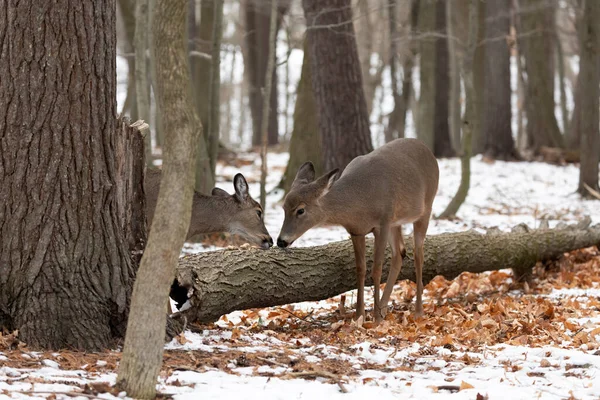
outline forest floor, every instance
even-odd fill
[[[392,298],[393,309],[379,327],[358,326],[351,321],[356,291],[322,301],[234,312],[209,325],[193,326],[165,346],[165,360],[158,387],[162,397],[181,399],[361,399],[368,395],[380,399],[412,398],[494,399],[498,398],[531,399],[598,399],[600,395],[600,251],[594,247],[569,253],[554,262],[536,265],[530,286],[514,282],[509,269],[479,274],[464,273],[452,281],[437,277],[425,287],[425,317],[413,320],[415,284],[404,281],[397,285]],[[551,227],[560,222],[575,222],[589,214],[595,224],[600,222],[600,200],[582,200],[574,193],[579,171],[574,165],[556,166],[540,163],[489,163],[474,157],[471,192],[456,221],[432,221],[428,234],[496,227],[506,230],[522,222],[535,229],[545,219]],[[32,352],[11,333],[0,335],[0,398],[116,398],[125,396],[113,391],[120,355],[118,349],[101,353],[57,352]],[[287,153],[269,155],[269,193],[265,219],[271,235],[276,238],[283,219],[280,191],[274,190],[287,163]],[[258,198],[258,157],[255,153],[240,154],[235,165],[219,165],[220,187],[232,193],[232,176],[242,171],[251,185],[251,194]],[[440,186],[433,213],[441,212],[456,190],[460,176],[459,159],[440,160]],[[347,233],[341,228],[330,227],[310,230],[294,246],[311,246],[348,238]],[[186,244],[185,252],[209,251],[227,245],[219,238],[212,244]],[[366,296],[367,306],[372,304],[371,290]]]

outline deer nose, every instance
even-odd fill
[[[284,240],[279,237],[277,240],[277,246],[281,248],[285,248],[288,247],[289,243],[288,242]]]
[[[262,244],[262,248],[266,250],[273,246],[273,239],[270,237],[267,238],[269,239],[263,239]]]

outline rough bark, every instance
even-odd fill
[[[246,51],[244,55],[245,72],[249,83],[249,101],[253,126],[252,146],[257,146],[261,145],[261,138],[263,93],[266,82],[265,77],[268,59],[270,8],[270,2],[262,0],[245,0],[245,41]],[[278,105],[277,74],[275,69],[271,77],[270,107],[273,111],[268,121],[269,145],[278,144],[278,119],[277,113]],[[280,25],[282,17],[288,6],[287,1],[279,3],[277,31]],[[272,57],[277,56],[272,53]]]
[[[466,100],[465,112],[462,123],[463,136],[462,141],[461,168],[461,180],[457,192],[448,205],[438,218],[447,218],[454,217],[467,197],[470,186],[470,161],[472,154],[472,139],[474,127],[478,126],[478,112],[475,94],[474,63],[478,36],[480,4],[478,0],[470,0],[469,6],[468,23],[468,35],[466,52],[461,67],[461,72],[465,87],[465,94]]]
[[[199,119],[195,113],[189,79],[189,64],[186,45],[184,41],[186,24],[187,0],[157,0],[154,25],[155,33],[153,45],[157,56],[157,82],[158,96],[163,104],[165,125],[173,129],[165,141],[163,177],[147,246],[144,252],[133,290],[131,309],[119,372],[118,384],[130,396],[136,398],[154,398],[158,373],[162,362],[169,291],[175,275],[175,269],[190,221],[193,190],[194,158],[196,154],[196,142],[201,139],[202,127]]]
[[[435,82],[434,129],[434,155],[437,157],[453,157],[455,153],[451,143],[449,121],[449,93],[450,95],[449,75],[448,33],[446,19],[446,1],[436,1],[435,6],[435,32],[437,33],[435,53]]]
[[[269,251],[251,250],[228,250],[191,255],[180,259],[176,278],[182,285],[192,288],[190,302],[192,307],[182,313],[190,320],[209,322],[216,320],[222,315],[236,310],[326,299],[353,289],[357,287],[353,248],[350,239],[322,246],[286,250],[274,249]],[[565,252],[598,244],[600,240],[600,225],[593,228],[583,227],[564,229],[525,231],[495,234],[482,234],[472,231],[428,236],[425,242],[423,277],[424,284],[439,275],[451,280],[463,272],[481,273],[485,271],[512,268],[519,274],[525,274],[539,261],[555,259]],[[405,241],[407,251],[398,280],[415,280],[412,239],[408,237]],[[371,278],[373,239],[367,239],[367,285],[372,285]],[[388,247],[386,251],[382,281],[387,279],[392,250]]]
[[[369,121],[363,87],[357,48],[352,21],[352,12],[350,0],[302,0],[307,24],[307,37],[310,56],[312,79],[312,87],[317,108],[318,123],[322,142],[324,168],[328,170],[336,168],[342,169],[355,157],[372,151]]]
[[[299,168],[304,162],[309,161],[313,162],[315,169],[316,176],[323,174],[321,140],[318,128],[317,122],[315,100],[313,96],[311,85],[312,80],[311,75],[310,63],[307,40],[305,38],[304,47],[304,56],[300,79],[298,84],[293,121],[293,130],[291,135],[289,151],[290,156],[280,187],[287,193],[291,187],[292,183]]]
[[[527,0],[519,2],[520,8],[519,12],[520,20],[518,35],[520,47],[525,60],[525,71],[527,75],[526,89],[527,93],[526,109],[527,119],[528,143],[530,148],[537,152],[541,146],[556,147],[564,147],[564,141],[558,126],[554,111],[555,107],[554,96],[554,52],[553,33],[551,29],[554,25],[554,10],[553,3],[545,0]]]
[[[80,2],[56,1],[41,7],[35,1],[23,1],[3,7],[0,12],[0,174],[0,309],[6,329],[18,329],[20,339],[35,348],[100,350],[109,347],[123,333],[136,264],[132,260],[130,252],[136,248],[137,242],[129,236],[138,217],[134,193],[143,183],[124,179],[134,177],[130,137],[120,137],[116,117],[116,30],[115,1],[97,2],[88,0]]]
[[[487,1],[485,12],[485,49],[484,74],[485,78],[484,101],[484,111],[483,132],[485,139],[484,153],[491,159],[511,160],[516,158],[514,143],[511,127],[511,97],[510,74],[510,53],[507,43],[507,38],[510,33],[510,9],[509,0]]]
[[[581,82],[585,82],[585,86],[581,85],[581,101],[580,116],[581,134],[580,153],[581,159],[578,192],[587,197],[593,197],[589,189],[599,192],[598,179],[600,156],[599,110],[600,82],[600,3],[593,0],[586,0],[580,30],[580,70]]]

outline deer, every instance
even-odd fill
[[[212,189],[211,196],[204,195],[196,191],[193,193],[192,213],[186,240],[198,234],[207,233],[227,232],[239,235],[249,243],[266,250],[273,246],[273,241],[264,224],[262,207],[249,195],[247,182],[243,175],[238,172],[233,179],[235,194],[231,195],[226,191],[216,187]],[[148,225],[150,229],[157,202],[162,173],[158,168],[147,168],[144,186],[146,198],[146,210]]]
[[[417,287],[415,313],[416,318],[423,316],[422,294],[423,290],[422,275],[424,256],[424,242],[432,210],[432,204],[438,188],[439,170],[436,158],[427,146],[417,139],[396,139],[367,154],[354,158],[340,174],[337,168],[316,179],[314,165],[309,161],[300,166],[289,192],[285,197],[283,205],[285,217],[277,243],[278,247],[286,248],[311,228],[322,225],[341,225],[350,234],[354,250],[358,288],[355,319],[365,321],[364,298],[364,284],[366,272],[365,236],[372,232],[374,236],[374,247],[372,276],[374,288],[374,300],[373,319],[375,324],[380,323],[385,317],[389,300],[402,266],[402,258],[406,253],[402,230],[402,224],[413,223],[414,261]],[[381,299],[380,288],[385,249],[389,241],[392,257],[388,278]]]

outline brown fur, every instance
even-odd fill
[[[283,247],[288,246],[310,228],[324,224],[337,224],[343,226],[352,236],[355,253],[359,289],[357,307],[357,317],[364,316],[364,280],[366,268],[365,251],[365,235],[372,232],[375,237],[374,264],[372,275],[375,283],[375,321],[380,321],[385,315],[391,291],[400,271],[404,246],[401,229],[402,224],[413,223],[414,231],[417,292],[416,315],[422,315],[422,281],[423,245],[431,213],[432,205],[438,187],[439,171],[437,161],[430,150],[421,142],[415,139],[397,139],[364,156],[360,156],[351,161],[338,179],[336,169],[315,180],[314,169],[310,161],[301,166],[290,191],[284,201],[285,220],[277,243]],[[379,285],[385,248],[388,240],[392,247],[392,264],[383,296],[379,299]],[[300,208],[304,212],[298,215]]]
[[[246,180],[241,174],[237,174],[234,179],[235,194],[231,195],[219,188],[214,188],[210,197],[194,192],[190,225],[186,239],[202,233],[228,232],[240,235],[251,244],[267,249],[271,246],[273,242],[264,224],[263,218],[257,212],[263,213],[261,206],[248,193],[248,188]],[[146,195],[146,210],[149,229],[151,224],[158,196],[162,174],[160,170],[149,168],[146,172],[144,188]]]

